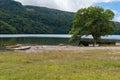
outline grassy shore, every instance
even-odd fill
[[[15,52],[0,52],[0,80],[120,80],[120,51],[118,50],[89,50],[85,51],[49,51],[51,52],[46,51],[37,53],[33,53]]]

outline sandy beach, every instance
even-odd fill
[[[35,46],[30,46],[31,48],[27,50],[24,51],[29,53],[30,52],[37,52],[50,51],[64,51],[62,50],[66,51],[64,50],[71,51],[75,51],[73,50],[77,51],[75,50],[80,51],[93,50],[120,50],[120,46],[114,46],[100,47],[85,47],[71,46],[57,46],[43,45],[39,45]]]

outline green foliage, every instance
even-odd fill
[[[10,25],[2,21],[0,21],[0,34],[6,34],[10,32],[11,33],[16,33],[16,29]]]
[[[87,36],[88,35],[92,35],[95,41],[100,39],[101,36],[112,34],[113,28],[113,26],[111,22],[109,21],[114,17],[114,13],[110,10],[105,10],[99,7],[87,7],[89,8],[80,9],[76,14],[74,19],[72,28],[70,32],[72,35],[73,33],[73,38],[72,36],[71,41],[74,41],[81,36],[85,35]],[[79,34],[80,36],[78,36]]]
[[[6,9],[11,11],[16,10],[23,9],[23,8],[22,4],[13,0],[0,0],[0,9],[5,10]]]
[[[120,35],[120,23],[118,22],[114,22],[114,27],[115,25],[113,34],[118,35]]]
[[[0,20],[5,22],[6,23],[10,25],[14,28],[15,28],[17,33],[20,34],[33,34],[31,33],[36,34],[40,34],[44,33],[49,34],[47,33],[60,34],[67,34],[69,32],[70,28],[74,13],[67,12],[51,9],[42,7],[28,6],[24,6],[20,3],[12,0],[0,0]],[[12,33],[8,31],[10,34]],[[6,33],[5,31],[4,33]]]
[[[0,0],[0,21],[2,21],[6,23],[16,30],[16,33],[20,34],[51,34],[49,33],[54,34],[65,34],[69,33],[69,32],[71,28],[72,22],[74,15],[74,13],[62,11],[56,10],[55,9],[51,9],[43,7],[29,6],[24,6],[20,3],[13,0]],[[114,25],[118,27],[115,27],[114,30],[114,34],[120,34],[119,28],[120,24],[116,25],[116,24]],[[110,11],[108,10],[104,13],[109,17],[107,18],[111,18],[111,17],[110,13],[109,16],[108,14]],[[91,25],[92,21],[93,20],[88,20],[90,21],[86,23],[87,26]],[[8,29],[7,33],[12,34],[10,33],[15,33],[15,32],[10,32],[13,30],[9,31]],[[78,30],[77,29],[76,34],[79,33],[80,30]],[[7,32],[1,32],[5,34]]]

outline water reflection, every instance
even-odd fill
[[[0,38],[0,50],[3,50],[7,44],[8,45],[20,44],[29,45],[59,45],[61,43],[67,45],[71,44],[69,43],[69,39],[67,38]]]
[[[71,45],[70,43],[69,44],[69,39],[71,36],[72,35],[64,34],[9,34],[5,35],[3,34],[1,35],[0,36],[0,50],[6,49],[5,48],[5,46],[8,45],[25,44],[23,45],[59,45],[61,43],[65,45]],[[120,35],[110,35],[108,36],[102,36],[101,38],[102,42],[104,40],[108,42],[112,42],[110,41],[116,42],[120,42]],[[90,36],[82,36],[83,41],[87,40],[88,42],[93,42],[91,41],[92,37],[93,36],[88,35]],[[73,44],[72,45],[77,45],[79,44],[79,41]],[[89,40],[90,38],[90,41]]]

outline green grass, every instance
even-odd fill
[[[49,52],[33,53],[11,52],[0,52],[0,80],[120,80],[120,51],[104,50],[93,50],[91,51],[53,51]]]

